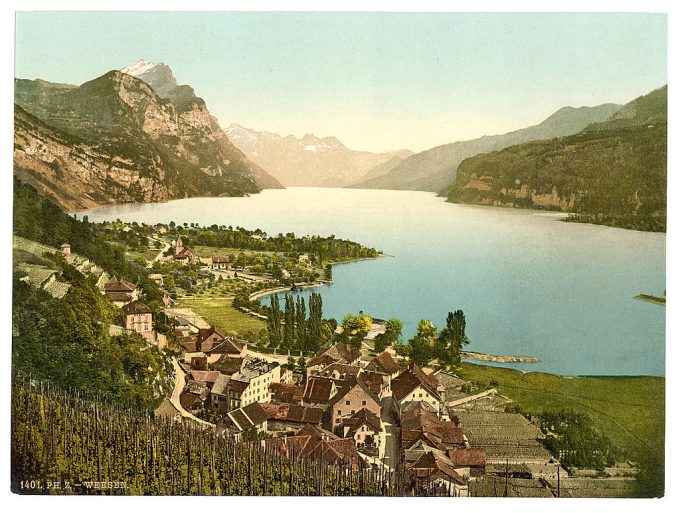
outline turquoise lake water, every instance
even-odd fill
[[[248,198],[191,198],[159,204],[135,204],[101,208],[83,212],[92,221],[117,219],[150,223],[166,222],[228,225],[262,229],[272,235],[282,233],[334,235],[382,250],[389,257],[334,266],[332,285],[316,288],[323,296],[324,316],[342,319],[346,313],[362,311],[379,318],[398,317],[405,322],[405,338],[411,336],[419,319],[428,318],[441,327],[449,310],[462,309],[466,315],[469,350],[494,354],[536,356],[540,363],[503,365],[509,367],[571,375],[664,375],[665,349],[665,307],[632,299],[641,292],[659,295],[665,290],[665,235],[559,221],[564,215],[554,213],[450,204],[428,192],[308,188],[290,188],[283,190],[268,190]],[[301,291],[307,297],[312,290]]]

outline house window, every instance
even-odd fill
[[[351,410],[351,413],[352,415],[355,414],[355,410]]]
[[[348,400],[346,401],[345,402],[346,405],[350,405],[350,401]]]
[[[363,402],[362,400],[362,406],[366,406],[367,401],[366,403],[365,399]]]
[[[342,414],[342,411],[341,410],[337,410],[337,414],[340,415]]]
[[[419,395],[419,398],[422,398],[423,394],[421,392]]]

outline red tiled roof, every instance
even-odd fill
[[[401,419],[402,437],[402,448],[408,449],[414,446],[417,442],[422,440],[425,444],[438,449],[444,450],[453,446],[462,446],[465,442],[463,429],[459,427],[453,422],[439,420],[438,416],[419,405],[403,414]]]
[[[248,387],[249,383],[234,380],[230,380],[228,387],[229,391],[236,394],[240,396],[247,387]]]
[[[350,427],[347,436],[352,437],[358,430],[361,426],[365,425],[369,427],[374,431],[378,433],[381,431],[381,423],[379,417],[365,408],[362,408],[354,414],[349,417],[350,418],[343,419],[343,424]]]
[[[224,354],[241,354],[243,348],[247,345],[247,341],[238,339],[233,337],[226,337],[224,340],[215,345],[210,349],[205,352],[211,353]]]
[[[215,333],[220,339],[225,339],[225,333],[217,326],[214,325],[209,328],[200,328],[198,334],[198,343],[205,341],[209,337]]]
[[[433,478],[440,477],[445,479],[449,479],[461,485],[465,485],[465,481],[445,459],[438,457],[432,452],[426,452],[412,465],[411,470],[414,471],[418,478]]]
[[[219,371],[192,370],[190,374],[191,374],[191,379],[197,381],[209,383],[214,383],[220,375]]]
[[[313,357],[307,362],[306,367],[309,368],[321,365],[322,366],[326,366],[336,362],[337,360],[331,356],[327,354],[321,354],[323,355]]]
[[[486,463],[486,453],[484,449],[472,448],[455,448],[447,451],[447,455],[455,466],[484,466]]]
[[[270,383],[269,388],[272,395],[271,400],[272,402],[287,403],[298,403],[302,401],[304,392],[304,387],[295,384],[277,383]]]
[[[303,394],[303,400],[307,402],[320,403],[327,403],[331,398],[334,387],[333,381],[327,378],[312,376],[308,378]]]
[[[377,395],[381,393],[384,382],[387,377],[386,375],[381,373],[370,371],[363,371],[359,376],[370,389]]]
[[[389,375],[399,372],[400,368],[399,364],[395,361],[391,354],[387,352],[383,352],[377,356],[371,361],[367,367],[371,370],[381,370]]]
[[[270,420],[282,421],[300,423],[320,424],[322,418],[323,410],[319,408],[309,407],[300,405],[286,404],[262,403],[261,407],[267,414]]]
[[[335,362],[322,369],[318,374],[325,377],[331,377],[335,371],[340,377],[340,379],[347,379],[350,377],[356,377],[362,369],[358,366],[349,365]]]
[[[181,406],[186,410],[190,411],[199,404],[201,403],[201,399],[197,395],[190,393],[186,392],[182,392],[179,397]]]
[[[229,256],[212,256],[212,263],[228,263],[231,261],[230,260]]]
[[[438,383],[435,377],[425,374],[419,366],[414,363],[392,380],[392,391],[394,396],[399,400],[401,400],[418,387],[421,386],[430,392],[436,399],[441,400],[441,398],[437,391]]]
[[[324,464],[335,465],[348,465],[355,470],[364,467],[364,462],[359,456],[353,441],[337,437],[326,431],[307,424],[296,436],[273,438],[261,442],[262,446],[266,444],[267,450],[298,461],[304,459],[315,461],[320,461]]]
[[[356,377],[352,376],[346,381],[344,383],[342,387],[335,396],[331,399],[330,404],[332,405],[343,399],[351,390],[358,386],[367,393],[365,394],[370,398],[380,407],[381,403],[379,397],[360,379]]]
[[[153,311],[145,304],[138,300],[136,300],[127,304],[122,307],[123,312],[127,315],[136,314],[140,314],[153,313]]]
[[[355,361],[359,358],[361,353],[357,350],[347,344],[343,343],[338,343],[331,347],[325,352],[332,356],[336,356],[346,364],[350,364]]]

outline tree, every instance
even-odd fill
[[[356,349],[360,349],[362,341],[366,336],[372,325],[372,318],[362,313],[359,314],[355,316],[351,314],[347,314],[343,320],[342,326],[343,330],[342,337],[346,340]]]
[[[461,309],[454,312],[449,312],[446,321],[446,328],[443,329],[440,335],[438,347],[439,358],[445,363],[457,365],[461,362],[460,353],[463,346],[469,344],[469,340],[465,333],[466,322],[464,313]]]
[[[306,315],[306,311],[304,299],[302,296],[298,296],[296,303],[295,314],[295,325],[296,323],[295,335],[297,346],[300,352],[305,352],[307,343]]]
[[[322,324],[323,320],[322,315],[322,299],[320,294],[316,293],[312,293],[309,299],[309,319],[307,324],[308,332],[307,349],[312,352],[317,352],[323,342],[324,336],[322,329]]]
[[[282,332],[281,321],[281,314],[278,296],[275,294],[271,296],[271,302],[267,317],[267,328],[270,348],[276,349],[280,345]]]
[[[288,293],[285,296],[284,325],[283,329],[282,346],[285,351],[289,350],[293,347],[295,336],[295,304],[292,295]]]
[[[430,320],[420,320],[418,324],[416,335],[409,340],[409,359],[420,366],[424,366],[430,363],[436,356],[437,334],[437,329]]]
[[[397,318],[389,318],[385,324],[385,332],[378,335],[375,340],[374,347],[377,352],[383,352],[385,349],[398,342],[403,330],[403,322]]]

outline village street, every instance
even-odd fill
[[[153,260],[149,261],[148,262],[146,267],[149,268],[153,267],[154,262],[159,261],[163,256],[166,251],[171,247],[171,243],[162,240],[149,237],[149,240],[151,240],[162,243],[164,246],[154,258]]]
[[[392,404],[392,396],[389,395],[381,399],[381,420],[383,425],[383,429],[380,436],[382,451],[384,455],[382,459],[387,467],[392,469],[397,466],[399,459],[399,430],[394,415]]]
[[[210,427],[214,427],[214,425],[205,421],[186,411],[182,406],[180,402],[180,396],[186,385],[186,376],[179,364],[176,357],[172,357],[172,361],[175,373],[175,385],[171,396],[170,401],[174,408],[179,412],[182,417],[195,421],[202,425]]]

